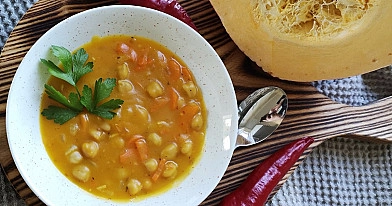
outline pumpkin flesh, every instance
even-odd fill
[[[392,11],[392,1],[388,0],[250,0],[235,1],[231,0],[210,0],[210,1],[221,20],[226,30],[232,39],[244,53],[265,71],[281,79],[304,82],[328,79],[344,78],[365,73],[390,65],[392,61]]]

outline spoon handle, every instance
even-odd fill
[[[345,135],[349,137],[358,138],[372,141],[391,142],[392,140],[392,98],[386,98],[368,105],[358,107],[354,107],[334,102],[329,99],[320,97],[316,99],[307,99],[310,101],[303,100],[291,99],[289,109],[287,115],[280,129],[281,135],[302,136],[311,136],[319,140],[319,141],[328,139],[333,137]],[[302,103],[306,101],[306,106]]]

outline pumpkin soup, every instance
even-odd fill
[[[202,94],[191,72],[180,58],[163,46],[151,40],[141,37],[134,37],[119,35],[103,37],[94,37],[92,41],[82,46],[89,56],[87,60],[92,62],[94,66],[93,71],[81,77],[76,86],[81,89],[84,84],[94,89],[94,82],[100,78],[107,78],[116,79],[116,84],[109,98],[117,98],[124,101],[120,108],[114,110],[115,114],[112,119],[101,118],[84,110],[76,116],[63,124],[58,124],[41,116],[40,123],[43,142],[50,157],[58,169],[69,179],[83,189],[97,196],[118,201],[139,200],[167,190],[187,176],[200,158],[204,142],[206,128],[207,114]],[[51,77],[47,82],[67,96],[74,90],[72,86],[61,80]],[[44,93],[41,105],[42,109],[52,105],[60,105]]]

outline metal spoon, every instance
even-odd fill
[[[236,147],[243,146],[249,146],[260,142],[268,137],[278,128],[286,114],[288,106],[288,100],[284,91],[280,88],[271,86],[259,89],[254,92],[241,102],[238,109],[239,123],[239,128],[236,143]]]

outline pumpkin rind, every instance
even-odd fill
[[[288,80],[305,82],[318,80],[343,78],[369,72],[392,64],[392,0],[298,0],[294,1],[286,0],[243,0],[239,1],[231,0],[209,0],[214,8],[231,38],[244,53],[265,71],[278,78]],[[303,5],[306,9],[313,8],[313,12],[297,12],[293,9],[286,11],[290,6],[297,9]],[[326,22],[330,21],[332,25],[328,27],[317,21],[322,18],[327,19]],[[323,12],[316,13],[313,7],[325,7]],[[308,20],[301,22],[301,18]],[[295,25],[291,27],[286,25]]]

